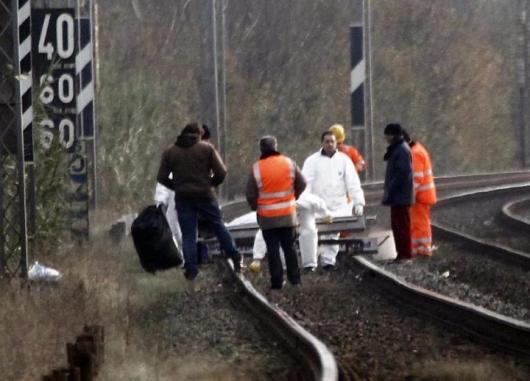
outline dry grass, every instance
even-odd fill
[[[2,380],[37,380],[53,368],[65,365],[65,346],[81,333],[84,325],[101,324],[106,330],[106,360],[101,379],[106,380],[147,380],[157,373],[156,369],[164,370],[162,358],[170,358],[170,354],[156,347],[147,338],[154,332],[147,332],[142,325],[131,319],[141,309],[151,305],[157,300],[181,289],[182,277],[174,271],[152,276],[142,272],[130,243],[126,242],[121,248],[112,247],[106,241],[98,240],[89,247],[71,247],[39,259],[42,263],[60,270],[65,277],[57,284],[26,283],[18,279],[0,282],[0,357],[0,372]],[[171,379],[157,375],[156,379]],[[148,324],[152,328],[157,324]]]

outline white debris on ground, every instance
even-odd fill
[[[54,282],[58,281],[62,278],[62,274],[58,271],[52,268],[43,265],[36,261],[30,268],[28,272],[28,279],[33,281],[37,281]]]

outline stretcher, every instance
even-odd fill
[[[394,245],[394,240],[390,230],[383,229],[375,225],[376,216],[363,216],[359,217],[349,216],[347,217],[336,217],[330,222],[323,219],[316,219],[319,239],[319,245],[340,245],[340,251],[352,255],[368,255],[377,260],[382,260],[393,259],[396,255]],[[252,255],[252,250],[254,239],[259,228],[256,223],[248,223],[235,226],[229,226],[228,228],[240,251],[244,255]],[[207,244],[210,252],[213,254],[219,253],[219,247],[215,237],[209,237],[202,241]],[[325,236],[335,233],[342,233],[340,239],[330,239]]]

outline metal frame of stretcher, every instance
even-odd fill
[[[327,222],[323,219],[316,219],[319,239],[318,245],[340,245],[345,249],[340,251],[355,255],[363,255],[376,254],[378,251],[378,241],[376,237],[370,237],[359,234],[365,231],[367,227],[367,222],[375,220],[375,217],[368,216],[356,217],[351,216],[346,217],[334,217],[331,223]],[[252,249],[254,238],[259,228],[257,224],[246,224],[233,227],[228,227],[233,239],[235,240],[243,254],[252,254]],[[209,238],[202,241],[208,245],[212,253],[219,252],[219,248],[216,238]],[[321,237],[327,235],[342,232],[348,233],[348,237],[335,239]]]

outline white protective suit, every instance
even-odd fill
[[[175,207],[174,192],[163,185],[159,183],[156,184],[154,200],[156,204],[162,203],[168,206],[166,213],[166,218],[167,220],[173,235],[173,238],[177,247],[182,248],[182,236],[178,220],[177,212]]]
[[[353,206],[365,206],[364,194],[361,186],[359,177],[351,160],[347,155],[338,151],[331,157],[322,154],[322,149],[305,159],[302,172],[307,182],[307,186],[305,192],[320,197],[324,202],[329,214],[334,217],[351,216]],[[302,267],[317,267],[318,263],[317,258],[319,254],[321,265],[335,265],[338,252],[340,245],[323,245],[317,249],[318,236],[314,219],[320,213],[316,210],[312,213],[299,214],[300,220],[300,236],[299,240],[302,260]],[[326,238],[337,239],[340,234],[332,234],[321,237]]]
[[[261,229],[259,229],[256,234],[253,245],[253,260],[262,260],[265,256],[267,251],[266,246]],[[229,227],[233,227],[241,225],[252,224],[257,224],[257,215],[255,211],[244,214],[229,222],[226,226]],[[284,263],[284,258],[282,249],[280,247],[280,254],[283,265]]]

